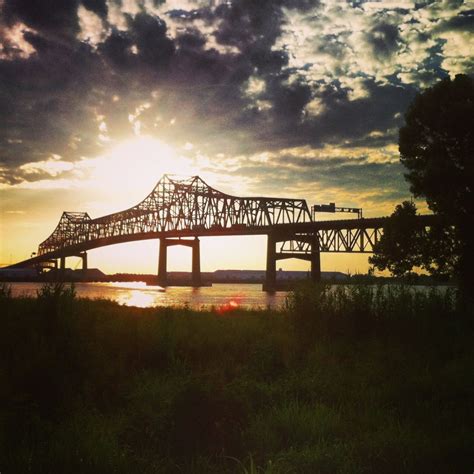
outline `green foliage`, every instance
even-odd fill
[[[465,375],[473,372],[472,324],[457,317],[455,295],[452,291],[418,290],[408,287],[355,285],[328,287],[307,285],[290,297],[286,311],[238,311],[226,314],[166,308],[128,308],[106,301],[71,298],[59,290],[37,298],[11,298],[5,305],[1,301],[0,418],[0,470],[5,472],[172,473],[293,473],[463,472],[470,469],[474,419],[469,405],[474,395],[474,382]],[[54,310],[54,317],[46,317],[47,310]],[[44,303],[59,300],[61,304]]]
[[[443,257],[440,261],[446,260],[446,269],[453,267],[459,276],[464,297],[472,298],[473,280],[471,275],[474,264],[474,241],[471,236],[474,225],[474,129],[472,119],[474,115],[474,79],[465,75],[457,75],[454,80],[447,78],[416,97],[405,116],[406,124],[399,131],[399,147],[402,163],[407,169],[406,177],[415,196],[426,198],[429,207],[437,214],[443,217],[448,224],[456,226],[443,239],[438,231],[433,231],[429,238],[438,240],[431,250],[431,255],[436,261],[437,251],[443,252]],[[440,262],[435,263],[440,267]]]
[[[12,291],[11,286],[10,284],[4,282],[0,282],[0,298],[1,300],[5,300],[10,299],[12,295]]]
[[[384,227],[384,232],[381,238],[374,246],[374,254],[369,257],[369,263],[380,270],[389,270],[394,276],[402,276],[407,274],[412,271],[413,267],[421,267],[423,258],[423,245],[424,239],[417,228],[415,223],[416,217],[416,207],[414,203],[405,200],[402,204],[397,205],[390,219]]]
[[[417,210],[415,204],[409,201],[405,201],[397,206],[385,226],[383,235],[374,246],[374,253],[369,258],[369,263],[379,270],[388,270],[397,277],[404,277],[409,276],[414,268],[426,270],[429,274],[442,279],[447,279],[454,274],[458,259],[459,245],[455,229],[451,225],[441,222],[432,226],[427,230],[420,228],[416,221]]]
[[[48,282],[43,284],[37,293],[38,300],[47,301],[52,301],[57,303],[61,301],[66,301],[74,299],[76,295],[74,284],[72,282],[68,288],[64,282]]]
[[[291,293],[288,299],[289,314],[296,340],[298,341],[298,348],[304,352],[314,344],[315,338],[332,340],[336,337],[352,340],[359,340],[370,335],[398,334],[407,341],[417,338],[426,331],[432,331],[439,327],[439,317],[454,320],[460,316],[457,307],[457,291],[453,288],[446,288],[440,292],[434,287],[429,290],[403,285],[369,285],[363,284],[327,286],[308,282]]]
[[[457,216],[472,217],[474,213],[473,187],[474,179],[473,155],[474,145],[474,131],[472,120],[474,113],[474,80],[468,76],[459,74],[452,80],[448,77],[416,97],[405,116],[406,125],[399,130],[399,146],[402,164],[407,168],[406,178],[410,182],[412,190],[416,196],[426,197],[428,204],[433,211],[453,217]]]
[[[430,227],[422,243],[422,264],[424,269],[431,275],[444,279],[454,276],[458,273],[460,256],[462,252],[462,243],[459,239],[459,234],[455,227],[449,224],[449,222],[443,223],[442,221],[437,224]]]

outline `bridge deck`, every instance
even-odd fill
[[[280,224],[276,224],[272,226],[238,227],[184,230],[176,230],[161,232],[150,232],[101,238],[79,244],[66,247],[21,261],[6,268],[19,268],[32,266],[50,260],[66,256],[76,256],[85,251],[105,246],[134,241],[167,238],[179,238],[202,237],[262,235],[274,234],[282,240],[289,239],[296,234],[315,233],[321,234],[319,239],[324,243],[324,234],[333,231],[342,231],[380,229],[387,223],[388,217],[334,220]],[[436,216],[431,215],[416,216],[420,226],[429,226],[436,222]],[[363,250],[346,250],[342,248],[338,250],[329,250],[322,247],[321,252],[367,252]]]
[[[64,259],[69,256],[82,256],[84,266],[87,262],[85,252],[95,248],[132,241],[155,239],[171,239],[218,236],[267,235],[272,243],[289,241],[289,246],[281,245],[280,254],[305,255],[316,252],[370,252],[380,237],[381,230],[387,221],[387,217],[318,221],[313,220],[306,201],[301,199],[231,196],[212,188],[197,176],[182,180],[178,180],[164,175],[149,195],[137,205],[124,211],[93,219],[85,212],[64,212],[52,234],[39,245],[37,256],[12,265],[8,268],[28,267],[55,259],[61,259],[61,267],[65,264]],[[434,220],[435,216],[418,216],[419,226],[429,226]]]

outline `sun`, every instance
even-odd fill
[[[174,148],[155,138],[151,137],[139,137],[122,142],[111,150],[108,159],[114,168],[111,178],[122,175],[129,182],[133,177],[140,182],[149,179],[155,180],[165,174],[187,175],[191,174],[194,170],[190,159],[179,154]]]
[[[108,153],[89,161],[88,165],[91,184],[101,188],[117,196],[125,194],[144,197],[164,174],[187,176],[198,174],[192,159],[179,153],[172,147],[162,141],[152,137],[143,136],[124,141],[111,149]]]

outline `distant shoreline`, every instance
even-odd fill
[[[62,274],[52,271],[42,275],[35,275],[31,272],[17,271],[13,272],[0,269],[0,282],[49,282],[56,281],[90,283],[97,282],[143,282],[149,285],[158,285],[157,275],[153,274],[118,273],[108,275],[97,269],[90,269],[86,271],[66,269]],[[413,275],[403,278],[377,276],[362,274],[350,275],[340,272],[326,272],[322,271],[322,281],[334,284],[376,283],[388,283],[435,286],[440,285],[454,285],[453,281],[442,281],[426,275]],[[265,270],[217,270],[213,272],[201,272],[202,286],[212,286],[212,284],[265,284]],[[296,284],[309,279],[309,272],[301,271],[289,271],[279,270],[277,274],[277,289],[292,289]],[[191,286],[191,272],[168,272],[168,286]]]

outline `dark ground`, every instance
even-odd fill
[[[44,288],[37,299],[11,299],[5,286],[0,293],[1,328],[0,389],[0,472],[169,473],[471,473],[474,467],[474,354],[472,318],[456,312],[454,292],[418,292],[406,287],[371,289],[363,285],[328,291],[324,288],[305,288],[294,293],[285,311],[227,311],[221,308],[203,313],[181,308],[142,309],[125,307],[106,301],[78,300],[71,291],[58,285]]]

